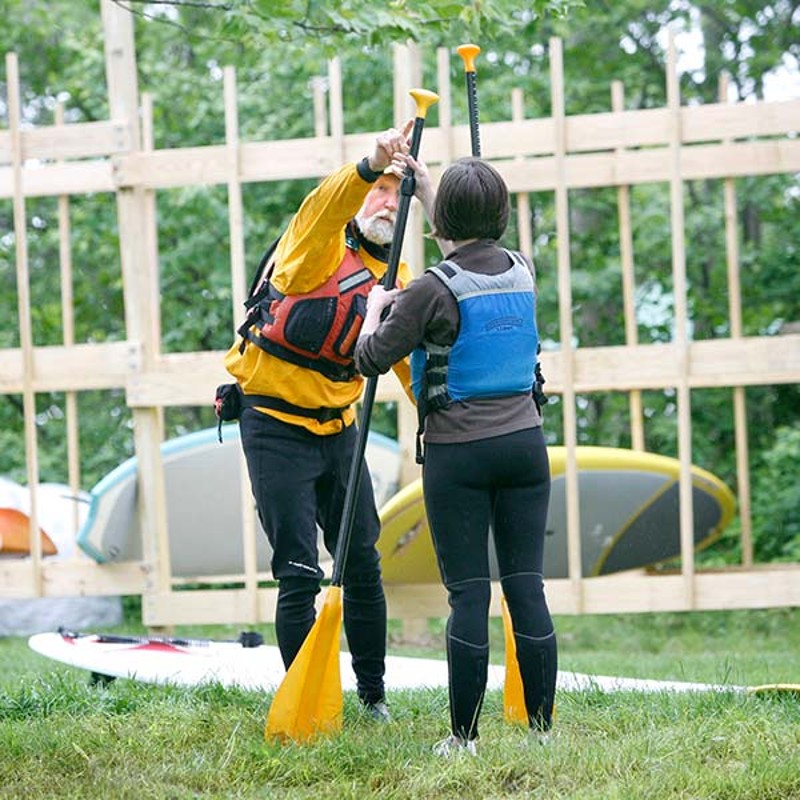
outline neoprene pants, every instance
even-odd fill
[[[512,620],[526,707],[531,727],[546,731],[551,725],[557,670],[557,642],[543,587],[543,551],[550,490],[549,458],[540,426],[497,437],[459,444],[426,444],[423,480],[425,504],[442,579],[448,591],[451,610],[446,631],[452,733],[471,740],[478,736],[478,720],[486,688],[489,657],[488,616],[491,592],[488,547],[491,524],[503,590]]]
[[[272,571],[279,584],[275,623],[279,649],[287,670],[315,622],[315,600],[324,574],[319,565],[318,551],[319,525],[324,535],[324,545],[332,555],[335,551],[345,494],[357,438],[356,425],[349,426],[337,435],[318,436],[299,426],[287,424],[254,409],[244,409],[240,421],[241,438],[260,520],[273,550]],[[356,504],[351,540],[345,563],[343,583],[343,620],[360,698],[369,704],[383,698],[386,643],[386,605],[376,544],[380,529],[368,468],[364,465]]]

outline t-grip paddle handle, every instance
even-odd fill
[[[410,166],[406,168],[400,189],[400,199],[397,212],[394,233],[388,257],[387,269],[382,279],[382,283],[387,290],[393,288],[396,282],[404,234],[412,196],[414,191],[414,171]],[[416,159],[418,155],[420,146],[422,133],[428,109],[440,99],[436,93],[423,89],[412,89],[409,93],[415,101],[416,109],[409,147],[410,155]]]
[[[342,586],[345,563],[353,527],[355,507],[361,479],[370,419],[375,399],[378,377],[374,376],[367,379],[363,397],[356,445],[347,484],[334,560],[331,582],[332,586]],[[387,269],[383,279],[383,285],[390,289],[395,284],[400,260],[400,256],[413,190],[403,192],[402,185],[393,236],[389,253]],[[423,127],[428,109],[440,99],[436,93],[422,89],[412,89],[410,94],[417,104],[410,145],[410,155],[416,159],[418,155]],[[413,168],[407,166],[402,183],[413,188]]]
[[[457,52],[462,59],[464,63],[468,102],[471,143],[471,154],[476,157],[481,157],[481,150],[479,134],[479,121],[475,63],[475,59],[480,52],[480,47],[474,44],[464,44],[457,47]]]

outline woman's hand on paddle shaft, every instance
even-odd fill
[[[372,288],[368,296],[365,319],[360,332],[360,336],[368,336],[375,332],[380,325],[383,310],[393,303],[400,290],[396,288],[387,291],[382,285],[378,284]]]
[[[433,220],[436,192],[427,166],[424,161],[416,159],[408,153],[398,152],[392,157],[391,172],[402,181],[407,167],[411,167],[414,173],[414,194],[422,204],[424,212],[430,226],[434,228]],[[436,237],[437,242],[444,256],[452,250],[452,243]]]
[[[405,174],[406,168],[410,166],[413,171],[415,183],[414,188],[414,195],[420,200],[426,213],[432,215],[436,192],[433,185],[428,168],[425,162],[417,159],[405,152],[396,152],[393,157],[391,165],[391,171],[398,179],[402,180]]]
[[[368,159],[370,169],[376,172],[381,172],[391,165],[395,153],[407,153],[410,147],[409,136],[413,128],[414,120],[410,119],[401,130],[392,127],[377,136],[373,152]]]

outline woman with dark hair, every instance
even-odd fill
[[[549,461],[542,431],[541,411],[533,395],[538,346],[535,310],[536,291],[532,264],[521,254],[499,246],[509,218],[509,193],[496,169],[477,158],[460,159],[445,170],[435,194],[424,164],[400,153],[392,164],[399,175],[407,164],[414,168],[417,194],[434,226],[433,234],[447,258],[401,290],[372,289],[355,354],[356,366],[366,376],[381,374],[406,355],[411,354],[413,389],[419,411],[418,460],[422,462],[424,499],[442,580],[448,591],[451,610],[447,626],[446,641],[450,680],[451,735],[433,748],[437,754],[476,753],[478,722],[486,686],[489,657],[488,616],[491,592],[488,545],[492,529],[503,591],[511,614],[529,724],[534,736],[544,742],[551,725],[557,669],[557,645],[543,587],[543,550],[550,489]]]

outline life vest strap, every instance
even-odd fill
[[[263,350],[283,360],[298,366],[318,372],[333,382],[350,382],[357,374],[354,364],[343,365],[327,360],[309,358],[260,335],[251,328],[244,331],[240,331],[245,339],[250,341]]]
[[[252,394],[245,394],[240,390],[242,407],[262,407],[302,417],[316,420],[322,424],[337,419],[342,419],[343,414],[350,406],[338,407],[328,407],[308,408],[299,406],[277,397]]]

